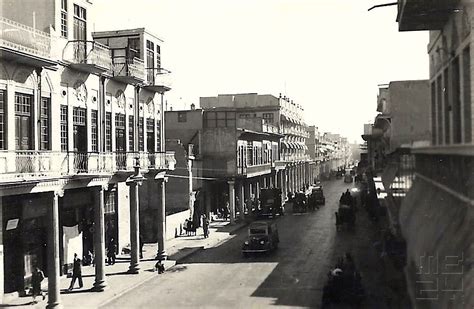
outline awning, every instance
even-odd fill
[[[392,184],[395,178],[398,171],[398,165],[395,163],[389,163],[385,168],[382,175],[382,182],[385,189],[385,191],[389,192],[391,184]]]
[[[402,232],[407,244],[407,267],[406,271],[408,284],[414,295],[422,290],[429,291],[431,282],[435,279],[441,283],[449,281],[449,291],[463,291],[472,290],[472,278],[474,278],[474,269],[463,266],[469,258],[468,254],[472,251],[472,245],[474,241],[474,233],[472,233],[472,224],[474,216],[472,202],[454,195],[421,176],[417,175],[413,185],[402,204],[399,218]],[[443,308],[463,308],[462,300],[466,304],[472,304],[474,300],[474,293],[464,293],[464,299],[457,297],[452,301],[450,293],[440,293],[436,299],[436,307]],[[441,270],[449,270],[449,272],[438,272],[435,277],[429,272],[420,273],[419,269],[429,269],[433,265],[438,265]],[[425,264],[431,260],[434,264]],[[417,299],[411,299],[416,303]],[[424,286],[422,282],[427,282]]]
[[[287,142],[283,141],[281,143],[281,148],[284,149],[289,149],[289,144]]]
[[[291,149],[296,149],[297,147],[296,148],[296,143],[292,142],[289,142],[290,148]]]
[[[304,149],[302,144],[300,143],[295,143],[297,144],[297,148],[300,149]]]
[[[304,144],[303,147],[303,149],[308,150],[308,146]]]

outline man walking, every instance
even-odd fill
[[[107,264],[110,265],[114,265],[116,260],[116,252],[117,246],[114,238],[112,237],[109,242],[107,246]]]
[[[204,238],[208,238],[209,236],[209,220],[208,220],[206,215],[204,213],[202,216],[203,231],[204,233]]]
[[[37,303],[36,299],[36,295],[37,296],[41,294],[43,300],[45,299],[45,295],[41,289],[41,283],[44,279],[44,273],[39,269],[36,265],[32,273],[32,289],[33,303]]]
[[[83,286],[82,273],[82,263],[81,259],[78,258],[76,252],[74,255],[73,270],[73,274],[70,286],[69,285],[68,291],[70,291],[73,289],[76,279],[78,279],[79,284],[79,288],[82,288]]]

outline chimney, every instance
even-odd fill
[[[192,109],[190,110],[195,110],[195,105],[193,102],[190,107]]]

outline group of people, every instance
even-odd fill
[[[193,222],[192,218],[188,218],[190,219],[186,219],[183,225],[186,233],[186,236],[196,236],[198,226]],[[204,213],[201,217],[202,222],[203,234],[204,238],[208,238],[209,236],[209,225],[210,223],[208,218],[207,217]]]
[[[340,204],[345,205],[354,206],[355,202],[355,201],[350,192],[348,188],[345,192],[343,192],[340,198]]]
[[[328,274],[328,281],[323,290],[323,307],[332,302],[344,302],[352,304],[360,303],[364,293],[361,281],[361,275],[356,269],[354,259],[350,253],[346,253],[345,256],[339,258],[334,268]]]

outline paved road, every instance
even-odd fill
[[[139,308],[156,308],[203,307],[226,308],[232,307],[247,308],[260,308],[275,305],[281,306],[318,307],[320,303],[327,272],[334,263],[334,258],[341,253],[340,243],[337,239],[345,236],[340,234],[336,235],[334,213],[337,209],[340,195],[349,185],[339,180],[323,183],[327,204],[315,212],[299,215],[287,215],[278,219],[280,242],[278,251],[270,255],[244,258],[240,251],[247,230],[242,229],[230,240],[215,248],[204,250],[187,258],[173,269],[153,279],[124,295],[107,304],[106,308],[128,307]]]

